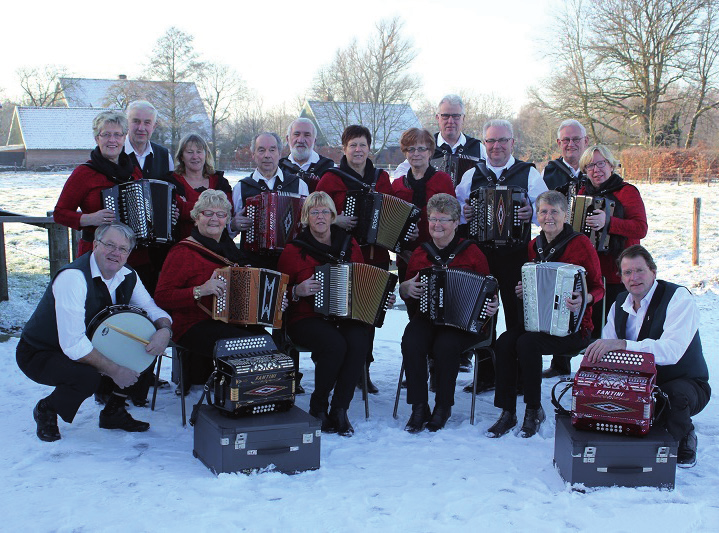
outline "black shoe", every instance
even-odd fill
[[[303,376],[303,373],[298,371],[295,376],[295,393],[296,395],[301,394],[305,394],[306,390],[302,387],[301,383],[301,380]]]
[[[560,377],[567,376],[571,374],[571,370],[559,369],[552,365],[542,372],[542,377],[547,379],[556,377]]]
[[[354,430],[347,416],[347,409],[336,407],[332,407],[329,412],[328,417],[330,421],[334,426],[339,435],[348,437],[354,435]]]
[[[469,356],[463,355],[460,361],[459,372],[468,373],[466,372],[471,372],[472,368],[472,362]]]
[[[95,392],[94,396],[96,403],[100,404],[101,405],[105,405],[109,399],[110,395],[111,394],[107,393]]]
[[[543,409],[541,406],[537,409],[526,408],[523,424],[519,435],[524,438],[530,438],[538,432],[542,423],[547,418]]]
[[[369,371],[367,371],[367,392],[371,394],[375,394],[379,393],[379,389],[376,386],[372,381],[369,374]],[[363,388],[361,375],[357,384],[357,389],[362,390]]]
[[[412,409],[412,413],[405,427],[405,431],[412,433],[416,433],[421,432],[424,426],[431,418],[431,412],[428,404],[425,402],[423,403],[413,404]]]
[[[407,382],[406,378],[404,379],[403,379],[401,383],[401,387],[402,389],[406,389],[407,387]]]
[[[493,382],[481,381],[477,384],[476,394],[481,394],[495,389],[495,385]],[[463,391],[468,393],[472,393],[473,384],[471,383],[464,387]]]
[[[149,400],[147,398],[137,397],[132,397],[130,398],[134,406],[139,407],[145,407],[149,404]]]
[[[451,407],[444,407],[436,405],[433,412],[431,417],[426,426],[427,430],[431,432],[435,432],[443,428],[451,415]]]
[[[321,431],[324,433],[336,433],[337,429],[330,420],[326,411],[315,411],[310,408],[309,413],[310,415],[320,420],[321,424]]]
[[[61,437],[57,423],[57,413],[49,406],[43,397],[36,405],[33,411],[33,417],[37,424],[37,429],[36,433],[39,439],[45,442],[52,442],[61,439]]]
[[[696,465],[697,459],[697,447],[698,441],[694,430],[692,430],[683,438],[681,440],[678,446],[677,462],[677,466],[681,468],[690,468]]]
[[[143,432],[149,430],[150,424],[146,422],[135,420],[125,409],[124,399],[114,395],[108,402],[105,408],[100,412],[99,423],[99,427],[105,429],[120,429],[129,432]]]
[[[183,385],[178,384],[175,390],[175,394],[178,396],[187,396],[189,393],[191,389],[191,383],[187,383]]]
[[[490,438],[498,438],[508,433],[511,429],[515,427],[517,423],[517,419],[516,412],[511,412],[507,410],[502,410],[499,418],[487,431],[485,435]]]

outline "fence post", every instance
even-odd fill
[[[692,265],[696,267],[699,263],[699,243],[700,221],[701,198],[696,198],[694,198],[693,221],[693,229],[692,252]]]
[[[47,225],[48,235],[50,274],[51,278],[55,276],[61,267],[69,263],[70,259],[69,240],[67,227],[61,225],[56,223],[52,223]],[[50,218],[52,215],[52,211],[47,213]]]
[[[4,235],[4,224],[0,222],[0,302],[9,300],[8,283],[7,270],[6,257]]]

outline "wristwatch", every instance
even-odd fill
[[[200,286],[195,286],[193,289],[193,296],[196,301],[199,301],[201,297]]]
[[[296,289],[297,285],[294,285],[292,289],[292,301],[295,302],[299,301],[299,297],[296,293]]]

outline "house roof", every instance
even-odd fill
[[[15,142],[21,141],[27,150],[54,149],[83,149],[92,150],[96,145],[93,135],[92,126],[93,119],[102,111],[95,108],[36,107],[25,107],[19,106],[15,108],[10,137]]]

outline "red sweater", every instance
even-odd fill
[[[580,331],[583,331],[583,336],[588,336],[593,329],[592,316],[592,309],[596,303],[600,301],[604,296],[605,291],[602,281],[602,273],[600,267],[600,261],[598,255],[589,238],[582,234],[572,239],[568,244],[561,256],[557,259],[552,260],[576,265],[584,267],[586,271],[586,279],[588,287],[588,292],[592,294],[593,300],[592,305],[588,306],[583,317]],[[528,255],[530,261],[534,261],[538,257],[534,248],[535,238],[530,242]]]
[[[191,187],[182,175],[173,172],[173,177],[178,183],[184,187],[184,199],[178,195],[177,199],[177,203],[180,214],[178,221],[178,241],[190,236],[194,222],[191,217],[190,213],[198,199],[201,193]],[[222,177],[214,174],[209,177],[209,189],[220,189],[220,180],[227,181]],[[228,199],[232,206],[232,191],[230,188],[229,191],[225,191]],[[234,214],[234,207],[231,215]]]
[[[630,184],[625,184],[622,188],[612,193],[624,208],[624,218],[610,217],[608,234],[626,237],[624,248],[640,243],[640,239],[646,236],[648,228],[646,213],[643,201],[637,188]],[[621,280],[616,263],[618,255],[603,253],[599,255],[602,275],[605,276],[607,284],[620,284]],[[580,189],[579,194],[586,194],[585,187]]]
[[[291,243],[285,247],[280,256],[277,269],[289,276],[288,294],[292,294],[292,287],[312,277],[316,267],[324,264],[308,254],[303,258],[301,254],[303,248]],[[296,302],[291,301],[285,315],[288,325],[303,319],[313,317],[323,317],[319,314],[314,312],[314,296],[302,297]],[[360,263],[365,263],[360,247],[353,237],[351,248],[351,262]]]
[[[419,234],[419,238],[415,241],[409,243],[409,248],[414,249],[420,244],[430,240],[428,226],[426,204],[433,195],[440,193],[446,193],[456,198],[455,190],[450,176],[443,172],[436,172],[428,181],[426,185],[426,195],[423,205],[417,206],[422,208],[420,219],[418,224]],[[392,184],[393,195],[408,202],[413,203],[413,190],[407,186],[405,182],[407,176],[403,176],[394,180]]]

